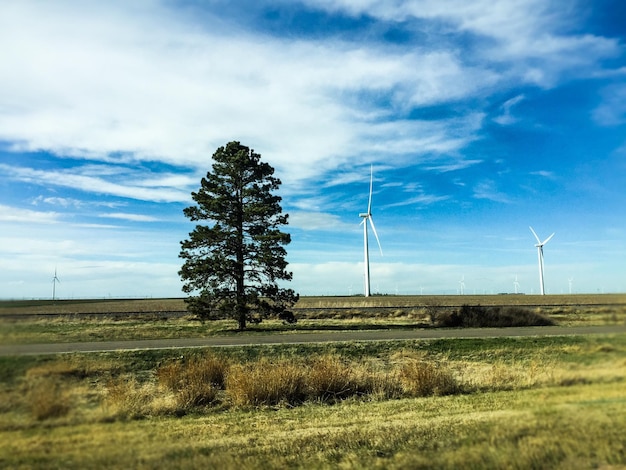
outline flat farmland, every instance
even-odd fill
[[[376,296],[368,298],[360,297],[302,297],[293,310],[298,321],[294,324],[287,324],[275,319],[268,319],[259,324],[250,324],[245,335],[303,332],[374,330],[432,328],[434,315],[457,310],[463,305],[500,306],[519,307],[547,316],[563,327],[618,325],[626,325],[626,295],[579,295],[537,296],[518,295],[458,296]],[[0,343],[7,345],[60,342],[58,343],[188,338],[197,338],[238,334],[234,320],[218,320],[201,323],[186,312],[184,299],[110,299],[39,301],[0,301]]]
[[[211,347],[0,356],[0,468],[16,468],[404,468],[622,468],[626,463],[626,332],[626,296],[524,296],[306,297],[294,309],[299,322],[289,326],[272,319],[253,326],[242,335],[309,333],[313,331],[437,329],[429,323],[431,313],[459,309],[461,305],[519,306],[547,315],[561,325],[611,325],[604,334],[501,337],[399,339]],[[234,321],[197,322],[185,313],[182,299],[148,299],[144,300],[38,301],[4,302],[0,304],[0,337],[2,344],[177,337],[236,336]],[[220,378],[207,378],[215,366],[221,366]]]
[[[294,308],[295,313],[311,309],[351,309],[437,307],[457,307],[464,304],[490,306],[574,307],[578,306],[589,307],[626,305],[626,294],[589,294],[567,295],[509,295],[468,295],[430,296],[426,295],[414,296],[374,296],[367,298],[359,296],[302,296]],[[102,299],[52,300],[10,300],[0,301],[0,316],[27,314],[57,314],[61,315],[84,314],[119,314],[185,312],[186,308],[183,298],[165,298],[163,299]]]

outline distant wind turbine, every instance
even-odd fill
[[[460,286],[460,295],[464,295],[465,291],[464,274],[459,282]]]
[[[516,274],[514,284],[514,290],[515,294],[518,294],[519,292],[519,286],[520,286],[518,281],[518,277]]]
[[[59,282],[60,284],[60,281],[57,276],[57,269],[55,268],[54,276],[52,281],[53,283],[53,292],[52,299],[54,302],[56,295],[56,283]]]
[[[538,250],[539,276],[540,284],[540,291],[541,295],[545,295],[544,284],[544,267],[543,246],[548,243],[548,242],[556,233],[551,234],[547,239],[542,242],[540,240],[533,228],[529,227],[531,231],[535,237],[537,241],[536,246]]]
[[[572,292],[572,286],[573,278],[568,278],[569,288],[569,293],[571,296]]]
[[[369,257],[368,234],[367,225],[368,219],[377,241],[381,255],[383,255],[381,245],[376,231],[371,212],[373,183],[373,166],[371,166],[370,177],[370,183],[368,207],[366,213],[360,213],[359,216],[364,220],[360,223],[363,225],[364,235],[364,258],[365,290],[365,297],[370,297],[370,280]]]

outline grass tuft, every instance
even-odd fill
[[[224,388],[225,380],[230,365],[227,360],[210,355],[199,357],[194,357],[188,360],[177,360],[159,367],[156,373],[159,384],[176,393],[179,406],[185,409],[196,406],[210,405],[217,401],[220,390]]]
[[[226,378],[226,392],[229,399],[236,406],[276,405],[282,403],[289,405],[296,405],[302,403],[306,397],[305,373],[302,367],[282,361],[274,363],[266,359],[262,359],[254,363],[240,364],[232,366]]]
[[[440,365],[424,361],[411,361],[403,366],[400,371],[400,379],[403,389],[408,396],[415,397],[422,397],[436,395],[448,395],[458,393],[462,391],[461,387],[450,370]]]
[[[354,364],[349,365],[336,356],[332,355],[323,355],[313,360],[307,371],[307,390],[311,399],[326,402],[332,402],[346,398],[355,395],[361,395],[371,392],[371,382],[368,374],[355,368]]]
[[[70,412],[69,399],[69,391],[57,379],[51,378],[40,378],[33,381],[30,385],[27,396],[27,401],[30,407],[31,412],[34,418],[39,421],[66,416]]]

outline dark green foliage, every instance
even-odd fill
[[[267,315],[279,315],[296,303],[298,297],[293,290],[280,288],[276,282],[291,280],[292,274],[286,270],[287,266],[285,245],[290,243],[290,235],[279,230],[288,220],[288,214],[282,214],[281,198],[271,193],[280,187],[281,181],[273,176],[274,170],[269,164],[260,161],[261,156],[238,142],[231,142],[214,153],[212,170],[202,179],[200,189],[191,195],[196,204],[184,209],[184,214],[192,221],[205,223],[194,228],[188,240],[182,241],[180,257],[185,261],[179,273],[184,283],[183,291],[191,295],[187,300],[189,310],[203,319],[234,317],[241,329],[245,329],[247,321],[258,321]]]
[[[549,318],[525,308],[517,307],[492,307],[463,305],[460,310],[449,313],[440,314],[437,318],[438,326],[449,327],[462,327],[469,328],[492,327],[546,326],[554,325],[554,321]]]

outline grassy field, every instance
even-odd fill
[[[236,347],[213,349],[135,351],[34,356],[0,357],[0,468],[451,468],[605,468],[624,468],[626,461],[626,334],[594,336],[420,340]],[[461,304],[525,306],[564,325],[622,324],[626,323],[626,296],[506,296],[303,298],[294,310],[299,319],[295,326],[267,320],[244,333],[310,331],[318,329],[411,328],[427,326],[435,312],[457,309]],[[188,317],[163,314],[184,309],[182,299],[0,302],[0,341],[4,344],[44,342],[164,338],[236,334],[234,321],[200,323]]]
[[[306,332],[332,329],[342,330],[432,327],[432,313],[457,309],[460,304],[521,306],[545,315],[564,326],[626,324],[626,295],[523,296],[518,294],[497,296],[385,296],[365,298],[361,297],[303,297],[294,310],[298,323],[286,325],[276,320],[267,320],[258,325],[250,324],[246,334],[291,332],[296,331]],[[238,334],[235,321],[213,321],[202,324],[183,314],[185,306],[182,299],[144,299],[136,300],[0,301],[0,344],[13,344],[181,338]],[[167,312],[180,312],[169,316]]]
[[[609,336],[506,338],[240,347],[215,350],[141,351],[0,358],[0,468],[520,468],[624,468],[626,458],[626,334]],[[293,388],[285,387],[289,372],[333,393],[292,399]],[[218,379],[191,380],[199,377],[199,364],[227,365]],[[344,385],[357,377],[375,378],[375,387],[348,394]],[[200,390],[215,391],[210,400],[192,400],[188,390]],[[255,386],[241,379],[241,370],[248,375],[255,371]],[[277,399],[268,399],[267,388],[278,389]],[[208,386],[219,381],[223,387]]]

